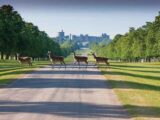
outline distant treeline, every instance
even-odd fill
[[[62,54],[65,56],[69,55],[70,53],[78,49],[80,49],[81,45],[80,46],[77,42],[69,40],[65,40],[61,45]]]
[[[71,50],[66,53],[65,54],[64,49],[61,49],[60,45],[52,38],[49,37],[44,31],[40,31],[37,26],[36,26],[31,23],[25,22],[17,11],[14,10],[12,6],[8,5],[4,5],[0,7],[0,53],[1,59],[7,59],[12,58],[16,56],[16,53],[19,53],[26,56],[30,56],[34,58],[43,58],[47,57],[47,52],[50,51],[55,54],[58,55],[68,55],[71,51]],[[65,47],[64,45],[63,48],[74,47],[70,45],[70,46]],[[76,44],[71,44],[74,45]]]
[[[94,50],[98,55],[103,56],[110,57],[108,58],[113,59],[130,62],[147,61],[153,61],[160,60],[160,12],[159,15],[154,18],[156,19],[152,22],[147,22],[146,25],[143,26],[136,29],[132,27],[129,30],[126,34],[122,35],[119,34],[114,37],[114,38],[108,45],[104,46],[94,43],[90,44],[90,48]]]

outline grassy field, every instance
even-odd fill
[[[48,61],[37,61],[33,62],[33,66],[32,67],[28,67],[28,65],[26,65],[20,66],[19,62],[14,60],[0,60],[0,87],[3,87],[9,84],[14,81],[14,80],[18,78],[25,73],[33,71],[34,69],[40,67],[50,64],[50,62]],[[65,58],[65,62],[68,64],[73,62],[74,61],[73,56],[73,54],[69,55],[69,56]],[[82,54],[88,52],[89,54],[90,50],[77,50],[76,53],[78,54]]]
[[[0,87],[6,86],[7,85],[13,81],[15,79],[19,77],[24,73],[30,72],[34,70],[34,69],[38,67],[42,67],[42,66],[50,64],[48,61],[39,61],[33,62],[33,66],[32,67],[28,67],[28,65],[24,65],[21,67],[19,63],[16,61],[14,60],[10,61],[12,60],[8,60],[2,61],[1,59],[0,64]]]
[[[103,73],[109,82],[116,93],[119,99],[128,110],[131,115],[137,120],[152,120],[156,119],[156,120],[160,119],[160,63],[111,63],[111,65],[110,69],[102,68],[103,65],[100,66]]]
[[[137,120],[159,120],[160,118],[160,63],[124,63],[112,62],[110,67],[108,70],[105,66],[103,69],[103,64],[99,65],[99,69],[100,68],[107,79],[116,93],[118,97],[118,98],[121,102],[128,110],[132,117],[136,119]],[[0,87],[4,87],[2,86],[7,85],[10,83],[15,79],[19,77],[24,73],[33,71],[35,68],[50,64],[50,62],[48,61],[38,61],[34,62],[32,67],[28,67],[27,65],[20,67],[20,64],[16,61],[0,61]],[[87,53],[89,57],[89,62],[93,62],[94,60],[92,56],[90,55],[91,51],[89,50],[79,50],[75,53],[80,54]],[[65,58],[65,62],[68,64],[74,61],[73,56],[73,54],[72,54]]]
[[[88,56],[89,58],[89,62],[92,62],[94,60],[92,56],[91,55],[92,50],[88,49],[83,49],[75,51],[77,55],[83,55],[84,54]],[[71,63],[75,61],[74,60],[73,53],[70,54],[70,55],[65,58],[65,62],[67,63]]]

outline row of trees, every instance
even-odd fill
[[[81,46],[77,43],[79,42],[69,40],[65,40],[62,44],[61,46],[62,54],[65,56],[69,55],[70,53],[78,49],[80,49]]]
[[[105,46],[101,46],[98,44],[94,43],[90,44],[90,48],[97,52],[99,55],[108,57],[112,59],[116,59],[126,61],[138,61],[142,60],[147,61],[155,60],[159,60],[160,54],[160,12],[159,15],[154,18],[156,19],[152,22],[147,22],[146,25],[143,26],[136,29],[132,27],[128,30],[130,31],[123,35],[121,35],[119,34],[115,36],[113,40],[109,44]]]
[[[37,26],[36,26],[31,23],[25,22],[17,11],[14,10],[12,6],[8,5],[2,5],[4,6],[0,7],[0,47],[1,59],[8,59],[16,55],[16,53],[21,53],[21,54],[30,56],[34,58],[38,58],[40,57],[42,58],[47,56],[47,51],[51,51],[55,54],[59,55],[63,53],[62,52],[59,44],[57,43],[51,38],[43,31],[40,31]]]

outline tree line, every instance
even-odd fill
[[[16,53],[20,53],[22,55],[30,56],[34,59],[35,58],[43,58],[47,57],[47,52],[50,51],[56,55],[68,55],[71,51],[72,50],[68,50],[68,53],[64,52],[64,50],[70,49],[74,46],[77,46],[74,44],[69,44],[71,45],[66,47],[64,44],[61,49],[60,45],[56,42],[57,41],[53,38],[50,38],[44,31],[40,31],[37,26],[30,22],[25,22],[18,12],[14,10],[14,8],[10,5],[4,5],[0,7],[0,53],[1,59],[4,59],[15,58],[16,54]]]
[[[62,54],[65,56],[69,55],[70,53],[76,51],[74,50],[80,49],[81,45],[78,44],[78,42],[70,40],[65,40],[61,45]]]
[[[130,28],[128,32],[123,35],[117,34],[114,38],[109,44],[104,46],[94,43],[90,44],[90,48],[97,52],[97,54],[101,56],[105,56],[111,59],[113,59],[130,62],[147,61],[151,61],[160,60],[160,13],[159,11],[159,15],[154,18],[156,19],[152,22],[145,22],[147,23],[143,26],[136,29],[132,27]]]

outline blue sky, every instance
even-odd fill
[[[1,5],[6,4],[11,4],[21,15],[25,21],[31,22],[38,26],[40,30],[45,31],[48,35],[52,37],[56,36],[59,31],[64,30],[66,34],[75,34],[77,35],[82,34],[86,34],[99,36],[103,33],[107,33],[113,38],[117,34],[122,34],[126,33],[129,29],[129,27],[133,27],[137,28],[143,25],[148,21],[153,21],[156,15],[158,15],[158,11],[160,11],[160,1],[156,0],[147,0],[149,1],[141,0],[80,0],[82,1],[76,0],[20,0],[1,0],[0,3]]]

